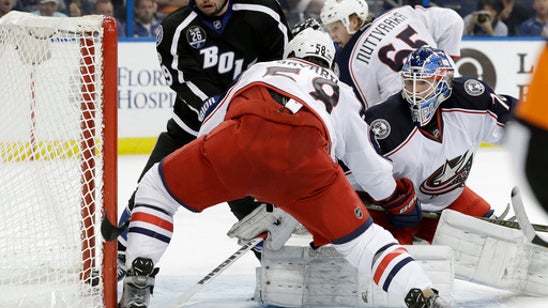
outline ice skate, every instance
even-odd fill
[[[452,306],[451,304],[444,300],[438,295],[438,291],[434,289],[429,288],[422,291],[416,288],[410,290],[405,299],[406,307],[413,308],[451,308]]]
[[[132,263],[132,267],[126,274],[124,281],[123,291],[121,300],[119,304],[119,308],[144,308],[149,307],[150,300],[150,296],[153,292],[154,282],[154,278],[160,269],[154,267],[152,260],[145,258],[137,258]]]

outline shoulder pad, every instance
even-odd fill
[[[387,153],[398,147],[409,135],[413,131],[414,127],[407,104],[398,92],[388,98],[385,102],[368,108],[365,112],[365,119],[370,127],[370,132],[371,138],[377,142],[376,146],[382,155]]]

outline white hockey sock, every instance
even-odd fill
[[[129,270],[131,268],[131,264],[135,258],[139,257],[150,258],[156,264],[167,248],[172,236],[173,228],[173,218],[165,212],[158,208],[147,205],[137,204],[133,211],[131,221],[128,230],[128,237],[126,255],[126,265]]]
[[[156,264],[164,253],[171,239],[173,230],[173,216],[181,206],[171,196],[164,186],[158,168],[158,163],[147,172],[140,182],[135,198],[135,208],[132,210],[131,221],[128,228],[128,232],[126,256],[126,265],[129,270],[133,261],[136,257],[150,258]]]
[[[430,286],[431,282],[422,269],[402,246],[398,244],[390,233],[376,224],[372,224],[365,232],[353,240],[347,243],[334,246],[349,262],[360,270],[371,275],[374,279],[375,283],[391,294],[403,300],[411,288],[418,288],[422,290]]]

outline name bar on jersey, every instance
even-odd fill
[[[373,22],[372,30],[365,30],[369,32],[366,37],[359,49],[356,59],[365,63],[368,64],[371,59],[372,54],[379,41],[391,31],[399,25],[404,21],[408,19],[409,17],[397,12],[391,12],[393,13],[388,13],[380,18],[378,23]]]

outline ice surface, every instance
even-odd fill
[[[236,220],[225,203],[197,214],[181,209],[175,216],[174,235],[169,248],[159,264],[160,272],[156,279],[156,284],[152,301],[152,308],[169,307],[169,304],[227,258],[239,248],[235,240],[229,239],[225,234]],[[248,253],[208,284],[190,300],[188,307],[261,307],[255,302],[249,300],[253,296],[255,285],[255,268],[260,265],[252,253]],[[499,214],[510,200],[510,190],[516,183],[509,167],[508,155],[499,148],[481,148],[474,160],[474,164],[467,185],[489,201]],[[548,297],[531,297],[491,288],[460,280],[456,280],[455,295],[456,307],[526,307],[533,308],[548,307]],[[119,157],[119,213],[123,208],[135,186],[136,181],[148,157],[143,155],[132,155]],[[527,195],[524,199],[530,219],[533,223],[548,224],[545,214],[538,208],[533,206]]]

